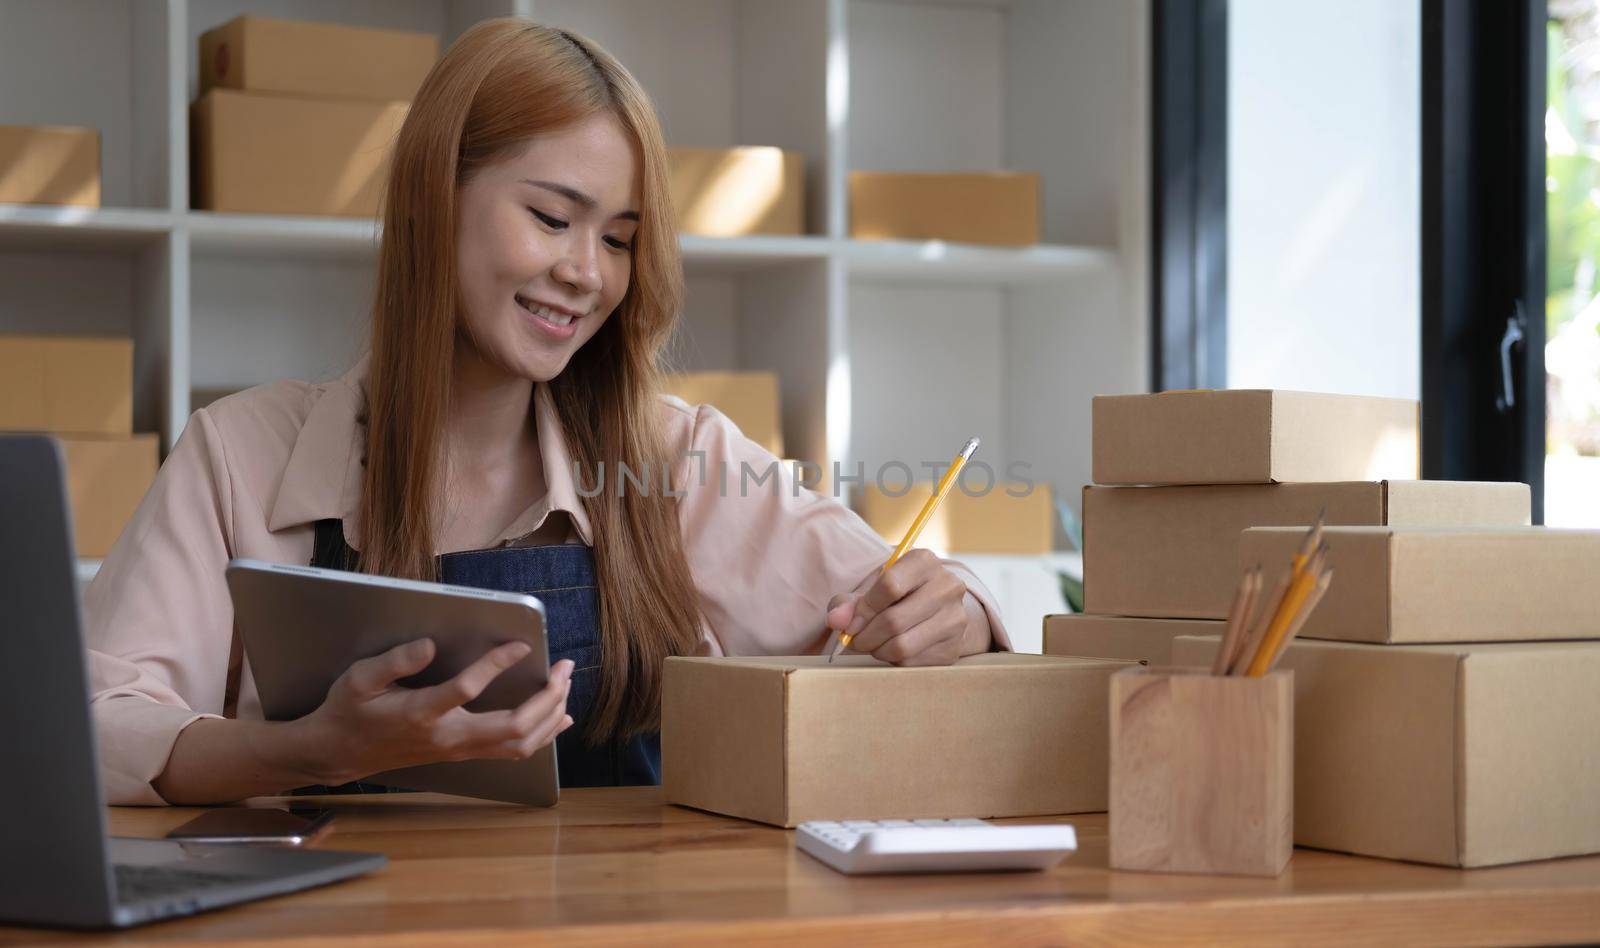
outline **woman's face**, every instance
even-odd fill
[[[457,247],[463,306],[462,325],[481,356],[514,375],[545,382],[559,375],[575,351],[592,337],[624,297],[631,275],[631,253],[641,203],[640,162],[634,142],[614,116],[602,114],[535,138],[507,159],[483,168],[459,189]]]

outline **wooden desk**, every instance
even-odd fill
[[[564,946],[606,943],[738,941],[781,942],[1055,944],[1111,941],[1229,943],[1545,943],[1600,940],[1600,856],[1466,872],[1301,850],[1282,877],[1268,880],[1113,873],[1107,870],[1107,821],[1104,814],[1060,818],[1077,825],[1081,851],[1051,873],[864,878],[842,876],[794,849],[792,832],[661,804],[657,789],[570,790],[553,810],[525,809],[428,794],[321,798],[341,811],[327,847],[386,852],[392,863],[379,874],[316,890],[88,940],[123,944],[186,941],[318,946],[342,937],[362,945],[510,945],[541,938]],[[112,809],[111,826],[119,835],[158,836],[196,814],[194,809]],[[0,944],[85,940],[72,933],[0,929]]]

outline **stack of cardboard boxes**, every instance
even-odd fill
[[[1182,635],[1219,635],[1235,590],[1241,532],[1250,527],[1311,525],[1324,512],[1330,525],[1482,526],[1527,525],[1531,500],[1525,484],[1416,481],[1419,460],[1418,407],[1416,401],[1259,390],[1236,390],[1097,397],[1093,406],[1093,468],[1096,484],[1083,492],[1085,615],[1047,618],[1044,635],[1047,654],[1088,654],[1167,665],[1173,640]]]
[[[242,15],[200,36],[200,97],[192,107],[193,206],[213,211],[371,217],[377,215],[392,146],[413,96],[438,56],[438,41],[434,35]]]
[[[1600,639],[1600,533],[1530,528],[1527,486],[1406,481],[1327,483],[1355,475],[1350,465],[1393,455],[1379,467],[1390,478],[1403,472],[1391,465],[1416,452],[1415,405],[1276,392],[1208,392],[1098,399],[1095,408],[1096,480],[1174,485],[1203,476],[1227,486],[1094,487],[1086,490],[1086,606],[1136,617],[1051,617],[1046,649],[1062,654],[1124,654],[1162,665],[1208,666],[1218,646],[1219,621],[1243,570],[1263,564],[1268,589],[1277,582],[1309,523],[1325,508],[1333,586],[1279,663],[1295,675],[1294,841],[1301,845],[1455,866],[1482,866],[1600,851],[1600,687],[1600,641],[1531,641]]]
[[[0,335],[0,431],[52,433],[60,438],[65,453],[77,554],[95,559],[106,555],[153,481],[158,464],[158,436],[132,433],[133,349],[131,339]]]
[[[295,215],[374,216],[378,213],[392,145],[416,92],[439,55],[438,38],[430,34],[243,15],[200,36],[199,98],[192,108],[194,207],[205,210]],[[669,148],[669,172],[680,232],[702,236],[797,235],[805,233],[804,156],[772,147]]]
[[[1422,527],[1330,528],[1325,539],[1339,576],[1279,665],[1294,671],[1296,690],[1295,841],[1304,845],[1467,868],[1600,852],[1600,625],[1600,532],[1508,527],[1444,530]],[[1251,529],[1241,536],[1240,558],[1272,564],[1267,581],[1276,581],[1289,540],[1281,530]],[[1216,646],[1205,639],[1179,638],[1172,646],[1176,664],[1208,663]]]

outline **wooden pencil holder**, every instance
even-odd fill
[[[1293,672],[1275,671],[1261,677],[1213,676],[1205,669],[1140,667],[1122,670],[1111,677],[1110,863],[1113,869],[1158,872],[1277,876],[1291,857],[1293,832]]]

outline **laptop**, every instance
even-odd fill
[[[88,687],[72,535],[61,449],[53,437],[0,435],[0,646],[0,803],[6,824],[5,841],[0,847],[0,923],[82,928],[125,927],[309,888],[377,870],[387,863],[384,855],[287,848],[108,837]]]

